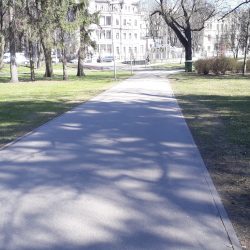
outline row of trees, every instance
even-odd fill
[[[156,0],[154,8],[155,10],[151,13],[151,17],[155,20],[155,16],[159,16],[171,30],[185,49],[185,67],[188,72],[192,71],[192,61],[194,45],[198,42],[199,35],[205,27],[205,25],[209,19],[218,17],[223,10],[222,6],[225,1],[221,0]],[[238,35],[238,40],[232,35],[231,39],[234,39],[234,45],[232,46],[239,46],[243,44],[245,51],[245,57],[244,61],[246,62],[246,58],[249,47],[249,32],[250,12],[250,8],[249,6],[250,0],[244,0],[232,9],[227,11],[222,15],[221,19],[226,18],[230,14],[237,11],[242,5],[248,5],[245,11],[241,12],[238,16],[237,22],[240,23],[240,26],[235,25],[234,27],[242,30],[239,32],[235,32],[234,36]]]
[[[67,68],[67,53],[70,48],[69,44],[73,42],[79,37],[79,43],[77,76],[84,76],[83,63],[89,46],[95,47],[95,43],[91,40],[90,35],[89,26],[93,23],[98,23],[98,13],[90,13],[88,7],[88,0],[4,0],[0,0],[0,69],[3,61],[3,56],[6,46],[10,53],[11,82],[18,82],[18,78],[16,58],[17,48],[21,40],[25,41],[30,61],[31,80],[35,80],[35,60],[38,67],[41,61],[41,57],[44,56],[45,62],[45,77],[53,77],[52,51],[55,46],[60,50],[61,58],[63,66],[63,79],[68,79]]]

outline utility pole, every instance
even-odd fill
[[[112,42],[113,58],[113,67],[114,75],[114,79],[117,80],[116,64],[115,51],[114,39],[114,35],[113,20],[114,22],[113,18],[114,20],[113,11],[113,7],[115,3],[116,2],[109,2],[109,4],[111,7],[111,28]]]

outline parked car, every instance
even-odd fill
[[[97,60],[97,62],[100,62],[98,63],[103,62],[113,62],[114,61],[114,57],[112,56],[103,56],[105,57],[99,57]]]
[[[16,53],[16,63],[19,65],[28,65],[29,63],[29,59],[26,58],[24,54],[25,53]],[[10,53],[5,53],[3,58],[3,62],[6,63],[10,63]]]
[[[59,57],[58,59],[57,55],[52,55],[54,54],[51,55],[52,59],[52,63],[57,63],[55,64],[59,63]]]
[[[78,58],[77,58],[70,60],[70,63],[77,64],[78,64]]]

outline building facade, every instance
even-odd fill
[[[90,5],[91,11],[100,11],[100,24],[92,33],[92,38],[96,41],[97,47],[95,53],[98,57],[110,56],[114,55],[116,59],[121,61],[140,60],[146,60],[150,46],[150,40],[147,36],[147,25],[145,19],[145,13],[143,12],[139,2],[118,1],[96,0],[92,0]]]

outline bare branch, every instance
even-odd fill
[[[245,4],[246,4],[250,3],[250,0],[245,0],[245,1],[239,4],[234,8],[228,12],[226,13],[219,19],[217,20],[219,21],[223,19],[230,14],[235,11],[240,7]]]

